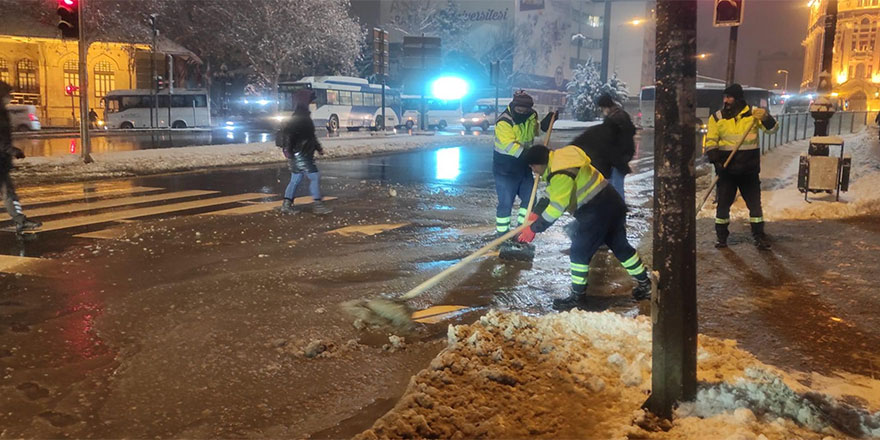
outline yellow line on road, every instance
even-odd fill
[[[409,225],[409,223],[402,223],[398,224],[387,224],[365,225],[353,225],[329,231],[327,233],[338,234],[344,236],[350,236],[356,234],[361,234],[370,236]]]
[[[243,201],[269,197],[273,194],[255,193],[242,194],[210,198],[178,203],[149,207],[103,213],[90,216],[77,217],[45,222],[41,228],[35,231],[28,231],[28,233],[35,233],[72,228],[134,218],[170,213]]]
[[[46,262],[51,264],[52,260],[38,258],[3,255],[0,255],[0,272],[7,273],[38,274]]]
[[[95,198],[108,196],[127,195],[132,195],[142,193],[154,192],[163,190],[163,188],[149,187],[131,187],[129,188],[120,188],[97,192],[89,192],[69,193],[48,195],[33,197],[19,194],[22,202],[26,210],[31,206],[57,202],[63,202],[81,200],[89,198]]]
[[[109,208],[147,203],[213,194],[219,193],[218,191],[196,190],[183,191],[143,196],[110,199],[91,202],[86,202],[63,205],[37,209],[27,210],[26,214],[30,217],[46,216]],[[12,218],[7,214],[0,214],[0,221],[9,220]]]
[[[106,182],[102,183],[74,183],[51,185],[45,185],[29,187],[24,187],[16,190],[20,195],[32,195],[32,196],[49,193],[49,194],[72,193],[76,192],[83,193],[103,191],[116,189],[116,190],[129,188],[133,187],[130,182]]]
[[[253,203],[246,206],[242,206],[219,211],[215,211],[199,214],[201,216],[224,216],[249,214],[270,211],[282,205],[282,201],[274,201],[270,202]],[[313,203],[312,197],[308,196],[305,196],[294,199],[294,206],[296,207]],[[335,200],[337,197],[324,197],[323,201],[328,201]]]

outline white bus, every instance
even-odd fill
[[[720,109],[723,104],[723,90],[727,87],[721,83],[697,82],[696,87],[696,114],[698,126],[704,127],[712,113]],[[643,87],[640,92],[639,113],[637,117],[637,123],[642,127],[654,127],[655,86]],[[770,104],[770,92],[765,89],[750,87],[744,87],[745,100],[752,106],[768,108]]]
[[[205,89],[175,89],[170,95],[167,89],[159,91],[155,96],[149,89],[132,89],[130,90],[115,90],[108,92],[104,98],[104,126],[110,129],[124,129],[157,127],[164,128],[210,127],[211,123],[209,95]],[[171,106],[169,112],[169,97]]]
[[[462,117],[461,100],[443,100],[426,97],[427,119],[426,123],[429,128],[437,127],[441,130],[445,129],[449,125],[459,122]],[[417,95],[402,95],[402,123],[408,130],[415,126],[419,126],[421,101],[421,96]]]
[[[399,106],[399,95],[393,93],[389,87],[385,86],[385,122],[383,126],[382,115],[382,85],[369,83],[366,79],[344,76],[324,76],[320,77],[305,77],[298,81],[280,83],[278,87],[279,114],[274,118],[280,122],[291,116],[294,108],[294,94],[300,90],[313,90],[315,100],[310,106],[311,116],[316,126],[326,126],[335,131],[341,128],[356,130],[360,128],[378,129],[382,127],[396,127],[399,123],[399,118],[394,109]]]

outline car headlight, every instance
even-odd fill
[[[465,118],[461,118],[460,121],[460,122],[464,122],[467,120]]]
[[[275,120],[275,121],[280,122],[284,120],[284,116],[280,115],[276,115],[271,118]]]
[[[472,119],[473,122],[477,122],[480,121],[480,118],[475,117],[473,118]]]

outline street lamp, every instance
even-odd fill
[[[633,26],[639,26],[647,21],[646,19],[639,18],[635,18],[625,22],[617,24],[616,27],[618,29],[624,25]],[[618,56],[617,49],[617,43],[618,39],[614,39],[614,51],[613,49],[614,57],[614,71],[617,71],[618,66],[617,65],[617,60]]]
[[[711,54],[709,53],[701,53],[695,56],[700,60],[704,60],[711,56]]]
[[[787,87],[788,81],[789,71],[784,69],[778,69],[776,74],[784,74],[784,81],[783,92],[787,94]]]

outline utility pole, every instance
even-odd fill
[[[152,42],[150,50],[151,60],[151,75],[150,80],[151,98],[152,102],[150,108],[150,127],[154,128],[158,127],[158,106],[156,92],[156,75],[155,54],[155,50],[157,42],[157,35],[158,33],[156,19],[157,21],[158,14],[150,14],[149,19],[152,35]],[[154,123],[154,115],[155,117],[155,126]]]
[[[605,3],[603,19],[603,45],[600,78],[601,84],[605,84],[608,78],[609,58],[611,28],[612,0],[605,0]]]
[[[84,15],[83,11],[87,2],[83,0],[80,0],[78,11],[79,30],[78,45],[78,65],[80,85],[79,84],[80,94],[79,98],[80,106],[80,128],[81,150],[81,160],[86,164],[94,162],[89,153],[91,149],[89,127],[89,95],[87,62],[88,50],[88,43],[86,39]]]
[[[732,26],[730,29],[730,36],[728,54],[728,60],[726,76],[726,85],[729,86],[734,83],[736,58],[737,47],[738,31],[739,26]]]
[[[671,418],[673,409],[678,402],[694,400],[696,392],[697,317],[696,288],[696,231],[694,154],[696,143],[693,128],[695,124],[697,0],[657,0],[656,15],[656,92],[654,161],[655,165],[654,188],[653,265],[658,273],[656,291],[652,301],[652,393],[644,406],[654,414],[665,419]]]
[[[810,106],[810,111],[814,121],[814,136],[827,136],[829,122],[835,112],[833,102],[831,98],[832,86],[832,67],[834,43],[836,32],[838,5],[838,0],[827,0],[826,8],[821,66],[817,88],[817,97]]]
[[[787,94],[788,79],[789,75],[789,71],[785,69],[778,69],[776,74],[784,74],[784,81],[783,92]]]
[[[168,61],[168,80],[167,84],[168,96],[168,125],[170,129],[172,122],[172,106],[173,84],[173,55],[169,54],[167,55]]]

